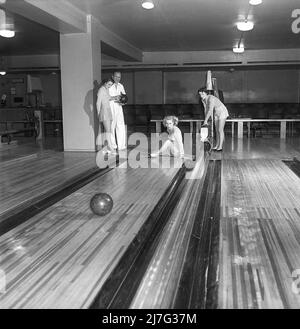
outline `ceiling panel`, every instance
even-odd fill
[[[247,0],[153,0],[156,6],[153,10],[144,10],[141,6],[141,0],[68,0],[75,6],[87,13],[95,16],[109,29],[143,51],[181,51],[214,50],[231,50],[233,46],[237,44],[241,36],[240,32],[236,30],[235,23],[240,19],[248,15],[256,23],[253,31],[244,33],[242,41],[247,49],[267,49],[300,48],[300,34],[292,33],[291,26],[293,19],[291,15],[293,10],[300,7],[300,0],[263,0],[263,4],[258,6],[250,6]],[[15,38],[11,39],[0,38],[0,55],[45,54],[59,53],[59,34],[48,28],[17,15],[13,15],[17,32]]]
[[[9,13],[9,15],[14,23],[16,33],[14,38],[6,38],[0,37],[0,55],[6,56],[13,55],[20,55],[43,54],[59,54],[59,33],[48,28],[35,22],[33,22],[21,16],[14,14]]]
[[[86,12],[91,13],[112,31],[118,34],[143,51],[154,51],[175,50],[179,51],[198,50],[230,50],[239,40],[242,34],[234,27],[237,21],[247,16],[255,22],[255,27],[253,31],[244,33],[242,40],[248,49],[265,49],[298,48],[300,44],[300,36],[291,32],[292,19],[291,14],[293,10],[300,7],[300,0],[264,0],[260,6],[250,6],[247,0],[154,0],[155,6],[153,10],[145,10],[140,6],[142,0],[72,0],[73,4]]]

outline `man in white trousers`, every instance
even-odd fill
[[[115,149],[122,150],[126,149],[126,132],[123,111],[122,105],[119,101],[113,100],[110,103],[113,118],[112,125],[112,145]],[[122,94],[126,94],[124,87],[120,82],[121,78],[121,72],[115,71],[112,77],[114,84],[110,87],[109,92],[111,97],[118,96]]]

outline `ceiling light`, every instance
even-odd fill
[[[238,30],[243,31],[249,31],[253,29],[254,28],[254,24],[253,22],[245,21],[243,22],[238,22],[237,25]]]
[[[233,48],[233,50],[234,53],[243,53],[244,51],[244,46],[241,46],[237,47],[239,46]]]
[[[0,30],[0,36],[7,38],[11,38],[15,36],[15,31],[4,29],[2,30]]]
[[[262,0],[251,0],[249,1],[250,5],[258,5],[262,3]]]
[[[6,12],[4,10],[0,9],[0,36],[7,38],[11,38],[15,36],[15,34],[13,20],[11,17],[7,16]]]
[[[6,76],[6,71],[1,70],[0,73],[0,75],[4,76],[5,74]]]
[[[145,9],[152,9],[154,8],[154,4],[152,0],[144,0],[142,3],[142,7]]]

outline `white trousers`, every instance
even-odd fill
[[[120,150],[126,148],[126,140],[127,142],[126,133],[126,129],[124,119],[123,110],[122,106],[116,105],[114,105],[112,110],[113,114],[112,129],[112,147],[116,149],[117,148]]]

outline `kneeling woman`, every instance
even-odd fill
[[[167,128],[168,136],[167,140],[164,142],[161,148],[158,152],[154,153],[151,154],[151,157],[156,157],[161,154],[162,155],[167,155],[177,157],[184,157],[184,150],[181,130],[177,127],[178,123],[178,118],[174,116],[166,116],[163,120],[163,125]]]

